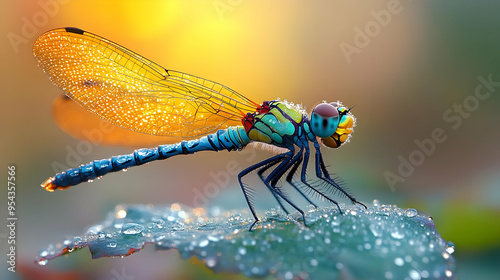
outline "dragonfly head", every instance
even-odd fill
[[[355,118],[350,111],[352,108],[348,109],[342,106],[341,102],[333,102],[331,103],[322,103],[316,106],[311,114],[311,130],[320,140],[326,147],[333,148],[337,148],[349,140],[355,124]]]

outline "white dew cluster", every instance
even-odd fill
[[[145,244],[154,244],[157,249],[177,249],[183,258],[188,259],[194,256],[215,272],[239,272],[251,277],[262,277],[272,274],[281,279],[456,279],[455,261],[452,254],[455,250],[453,243],[447,242],[439,235],[431,218],[414,209],[402,209],[392,205],[384,205],[375,200],[368,210],[358,206],[341,206],[343,215],[334,207],[316,208],[310,207],[306,214],[307,228],[296,212],[286,216],[281,210],[270,210],[251,233],[248,229],[253,220],[247,211],[224,211],[219,208],[190,208],[175,204],[167,206],[137,205],[119,205],[103,223],[92,226],[83,235],[74,237],[40,251],[38,261],[40,265],[46,265],[49,260],[88,246],[94,258],[109,256],[125,256],[142,249]]]

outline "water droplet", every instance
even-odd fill
[[[373,202],[372,202],[375,207],[379,207],[380,205],[380,204],[379,200],[375,199],[374,198]]]
[[[385,278],[388,279],[392,279],[393,277],[392,272],[388,271],[386,272],[385,273]]]
[[[73,244],[75,245],[79,245],[83,243],[84,242],[82,238],[78,236],[77,236],[73,238]]]
[[[244,240],[243,238],[242,244],[245,246],[254,246],[256,245],[256,241],[254,239],[246,238]]]
[[[391,236],[395,239],[403,239],[405,236],[404,232],[399,228],[399,227],[395,226],[391,228],[390,232]]]
[[[398,266],[403,266],[404,264],[404,260],[402,258],[398,257],[394,259],[394,263]]]
[[[369,227],[370,230],[375,237],[380,237],[382,235],[383,229],[382,231],[382,226],[380,222],[375,222],[377,223],[371,223]]]
[[[49,261],[45,258],[43,258],[39,260],[38,263],[39,265],[43,266],[47,264],[48,262]]]
[[[125,218],[127,214],[126,210],[122,209],[121,209],[117,211],[116,214],[116,218],[121,219]]]
[[[451,277],[453,274],[451,270],[446,270],[445,274],[446,274],[447,277]]]
[[[252,274],[261,274],[261,270],[260,268],[255,266],[256,267],[252,267],[251,270]]]
[[[339,226],[341,223],[340,219],[336,216],[334,216],[331,222],[331,225],[334,226]]]
[[[208,236],[208,240],[214,242],[220,241],[219,240],[219,238],[215,236]]]
[[[115,241],[111,241],[107,246],[107,247],[114,248],[118,245],[117,244]]]
[[[311,259],[310,262],[311,266],[315,266],[314,267],[318,265],[318,261],[315,259]]]
[[[247,251],[245,247],[239,247],[238,249],[238,253],[241,255],[245,255]]]
[[[129,235],[133,235],[143,233],[141,232],[145,229],[144,228],[142,225],[134,223],[128,223],[122,226],[122,234]]]
[[[105,239],[106,236],[104,231],[101,231],[97,233],[97,238],[101,240]]]
[[[207,258],[205,263],[207,267],[211,268],[214,267],[217,263],[217,259],[214,257],[209,257]]]
[[[206,240],[201,240],[203,241],[199,242],[198,246],[202,248],[207,246],[209,244],[209,240],[205,239]]]
[[[421,278],[421,276],[419,272],[415,270],[410,270],[409,273],[410,278],[414,280],[420,280]]]
[[[123,227],[123,223],[120,223],[116,221],[115,222],[113,225],[114,228],[117,229],[121,229]]]
[[[446,252],[450,254],[453,254],[455,250],[455,246],[453,242],[447,242],[447,245]]]
[[[181,219],[186,219],[187,217],[187,213],[184,211],[180,211],[179,210],[178,215]]]
[[[39,256],[44,257],[46,257],[48,255],[48,251],[46,250],[42,250],[39,254]]]
[[[101,231],[103,230],[103,226],[101,225],[95,225],[90,227],[89,227],[87,231],[88,234],[96,234]]]
[[[408,217],[413,217],[417,216],[418,213],[416,209],[410,208],[405,211],[405,215]]]
[[[175,203],[171,205],[170,209],[174,211],[180,211],[181,209],[181,208],[180,204],[176,203]]]

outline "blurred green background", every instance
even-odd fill
[[[154,253],[153,248],[122,259],[101,259],[92,261],[86,249],[69,258],[53,261],[41,268],[32,263],[37,252],[51,243],[61,242],[65,237],[83,232],[86,227],[103,220],[106,213],[119,203],[164,204],[179,202],[189,206],[200,206],[200,201],[228,208],[244,208],[244,201],[234,175],[225,183],[228,167],[242,168],[270,156],[264,151],[205,153],[176,158],[108,176],[97,182],[54,193],[45,192],[38,184],[54,173],[54,165],[76,166],[93,160],[130,152],[131,148],[88,145],[65,134],[52,120],[52,101],[62,94],[36,65],[31,48],[35,39],[44,32],[54,28],[72,26],[98,34],[137,52],[167,68],[194,74],[226,85],[257,102],[279,98],[303,104],[309,112],[318,102],[341,100],[346,106],[353,106],[358,123],[351,142],[340,150],[323,150],[325,159],[359,199],[368,203],[377,198],[382,203],[420,209],[432,216],[442,237],[455,243],[458,272],[462,279],[495,279],[499,272],[500,250],[500,187],[499,110],[500,100],[500,3],[496,1],[297,1],[257,1],[235,0],[180,1],[87,1],[73,0],[0,1],[1,109],[1,160],[4,171],[1,177],[6,187],[8,165],[14,164],[17,169],[17,267],[28,278],[64,279],[68,278],[118,279],[125,274],[140,279],[229,279],[244,279],[239,275],[214,275],[195,260],[181,261],[175,251]],[[253,177],[247,181],[256,186],[260,215],[271,206],[268,194]],[[0,229],[1,263],[6,266],[7,228]],[[4,188],[1,216],[6,222],[6,192]],[[200,199],[215,182],[220,188]],[[440,143],[431,140],[436,130],[441,131]],[[2,267],[2,280],[14,276]],[[415,142],[426,143],[427,155]],[[413,167],[399,167],[406,160]],[[486,87],[480,79],[493,81]]]

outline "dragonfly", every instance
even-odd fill
[[[237,151],[255,143],[279,149],[274,155],[243,170],[237,176],[239,184],[254,220],[250,227],[250,231],[259,220],[255,210],[254,190],[242,180],[245,176],[254,171],[274,197],[281,208],[288,214],[285,202],[300,213],[306,226],[305,212],[293,201],[280,182],[284,177],[288,184],[310,203],[317,207],[310,198],[316,197],[333,203],[342,214],[340,206],[331,196],[334,192],[346,197],[353,203],[367,207],[355,198],[339,180],[331,176],[323,159],[320,144],[328,148],[338,148],[350,140],[356,120],[350,108],[345,107],[340,101],[319,103],[309,114],[299,105],[277,99],[258,103],[221,84],[189,74],[166,69],[138,54],[107,39],[77,28],[68,27],[49,31],[41,35],[33,45],[33,54],[38,64],[54,84],[64,91],[67,96],[84,108],[114,125],[137,132],[165,137],[166,143],[153,148],[140,148],[129,154],[98,160],[67,170],[45,180],[41,185],[46,191],[60,190],[102,177],[106,174],[183,154],[191,154],[201,151]],[[313,181],[306,176],[310,155],[314,151],[315,174],[317,178]],[[311,142],[315,151],[309,148]]]

